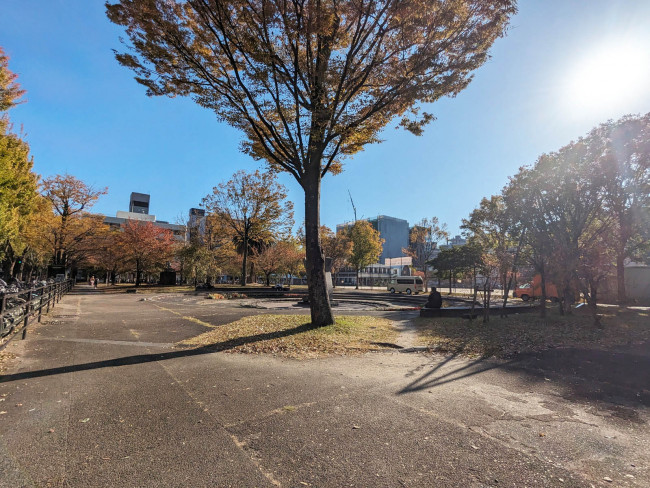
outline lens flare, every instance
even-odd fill
[[[645,45],[629,42],[624,44],[602,46],[594,50],[583,60],[578,62],[567,83],[566,93],[570,106],[581,111],[614,110],[618,109],[625,110],[646,90],[650,84],[650,54]]]

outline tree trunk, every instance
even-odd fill
[[[491,283],[489,287],[488,285],[487,294],[487,307],[486,312],[487,312],[486,316],[487,318],[487,322],[491,321],[490,320],[490,316],[491,296]]]
[[[9,261],[8,268],[9,271],[7,275],[8,277],[12,278],[16,277],[16,273],[15,271],[17,262],[17,258],[16,257],[12,257]]]
[[[245,223],[244,235],[243,246],[243,251],[242,270],[240,282],[240,286],[246,286],[247,270],[248,245],[248,225],[249,224]]]
[[[510,277],[504,285],[503,294],[503,308],[505,309],[507,305],[508,297],[509,293],[512,288],[513,280],[517,271],[519,256],[523,243],[525,232],[524,230],[521,235],[519,239],[512,265]]]
[[[491,285],[489,278],[486,281],[486,285],[484,289],[484,308],[483,323],[489,322],[490,316],[490,299],[491,295],[490,291]]]
[[[139,259],[136,259],[136,270],[135,287],[138,287],[140,284],[141,264]]]
[[[598,282],[593,280],[588,280],[588,288],[584,289],[584,293],[587,300],[587,303],[593,319],[594,326],[598,327],[602,327],[598,313],[597,308],[597,292]]]
[[[472,320],[474,319],[474,315],[475,305],[477,302],[478,287],[475,284],[474,289],[473,297],[470,315],[470,320]]]
[[[567,315],[572,315],[572,311],[571,306],[574,302],[574,291],[571,285],[569,280],[566,280],[561,293],[559,291],[558,294],[561,294],[562,300],[564,303],[564,313]]]
[[[624,264],[625,254],[624,250],[619,249],[617,252],[616,262],[617,274],[617,299],[620,304],[625,303],[627,300],[625,284],[625,271]]]
[[[488,321],[487,314],[487,279],[483,286],[483,315],[482,322],[485,323]]]
[[[16,263],[16,259],[12,247],[7,240],[4,247],[4,259],[2,263],[3,265],[2,269],[4,278],[7,282],[13,277],[13,273],[14,267]]]
[[[503,291],[503,308],[506,308],[508,299],[509,297],[509,293],[513,286],[514,274],[514,270],[513,272],[510,276],[506,285]]]
[[[310,176],[310,180],[302,184],[305,192],[305,226],[306,248],[306,265],[308,288],[308,293],[311,315],[311,324],[316,327],[331,325],[335,323],[327,291],[325,269],[325,261],[320,239],[320,176],[320,163],[317,168],[312,168],[312,175],[306,175],[305,179]]]
[[[359,271],[361,271],[357,268],[355,268],[356,272],[356,284],[355,289],[359,289]]]
[[[540,317],[545,319],[546,315],[546,303],[547,299],[546,284],[546,278],[545,271],[542,269],[540,272],[541,288],[542,298],[541,296],[540,311]],[[560,305],[560,311],[562,308],[561,303]]]

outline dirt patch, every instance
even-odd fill
[[[397,334],[389,320],[380,318],[361,316],[337,316],[336,324],[313,329],[309,322],[309,316],[301,315],[259,315],[246,317],[195,337],[181,342],[180,345],[201,346],[212,346],[216,349],[232,352],[256,354],[269,353],[280,356],[303,359],[336,355],[347,355],[389,349],[388,345],[394,343]]]
[[[618,405],[616,405],[609,408],[612,417],[619,418],[628,421],[639,424],[644,424],[645,422],[639,414],[639,412],[634,409]]]

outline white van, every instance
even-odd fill
[[[400,292],[404,292],[408,295],[413,293],[417,294],[425,289],[422,278],[417,276],[398,276],[390,279],[387,289],[391,293]]]

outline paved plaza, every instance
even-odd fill
[[[650,357],[646,349],[613,352],[560,350],[503,361],[480,360],[428,354],[387,351],[360,356],[298,361],[266,355],[246,355],[178,347],[175,343],[245,316],[269,311],[240,307],[236,301],[215,301],[189,295],[103,294],[82,286],[66,296],[42,324],[31,325],[26,341],[14,340],[5,350],[0,381],[0,487],[98,487],[443,487],[650,486],[650,381]],[[408,341],[414,312],[362,312],[390,318],[404,331],[400,340]],[[274,313],[308,313],[304,309]]]

